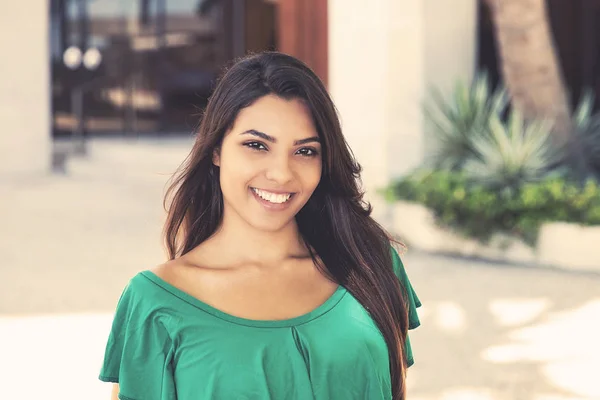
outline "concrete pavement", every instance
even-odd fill
[[[114,307],[123,286],[137,271],[154,266],[163,260],[160,238],[162,217],[162,194],[169,175],[186,155],[191,142],[184,140],[125,142],[127,141],[93,141],[89,160],[71,160],[67,166],[69,174],[0,182],[0,380],[0,399],[109,399],[110,388],[96,380]],[[413,253],[409,251],[404,258],[411,279],[424,305],[420,310],[422,326],[410,333],[417,364],[409,370],[409,400],[580,400],[600,399],[600,385],[595,384],[600,374],[600,276],[514,267]]]

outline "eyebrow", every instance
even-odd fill
[[[251,135],[262,139],[272,143],[278,142],[276,138],[265,133],[252,129],[242,132],[241,135]],[[310,137],[294,141],[294,145],[300,145],[315,142],[320,143],[320,138],[318,136]]]

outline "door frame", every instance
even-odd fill
[[[310,66],[327,86],[328,80],[328,0],[278,0],[278,46],[280,51],[298,58]]]

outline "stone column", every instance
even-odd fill
[[[468,83],[472,80],[476,64],[477,34],[477,0],[423,0],[423,13],[425,22],[423,31],[424,41],[424,76],[426,93],[432,87],[436,87],[447,97],[451,94],[458,80]],[[425,154],[429,153],[434,145],[432,138],[425,127]]]
[[[47,0],[37,1],[4,1],[0,18],[0,130],[0,177],[5,176],[31,175],[47,173],[50,169],[51,145],[50,129],[51,107],[49,45],[49,5]]]
[[[329,0],[329,87],[340,113],[344,133],[356,157],[363,168],[363,183],[368,199],[374,206],[374,217],[384,223],[388,219],[385,204],[375,193],[377,189],[388,184],[390,179],[416,166],[422,160],[423,148],[422,125],[420,107],[424,75],[423,60],[422,9],[420,5],[421,0],[380,0],[369,2],[358,0]]]

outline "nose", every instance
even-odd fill
[[[290,165],[290,161],[288,157],[284,156],[278,157],[273,157],[266,170],[266,178],[280,185],[285,184],[289,182],[293,179],[293,171]]]

